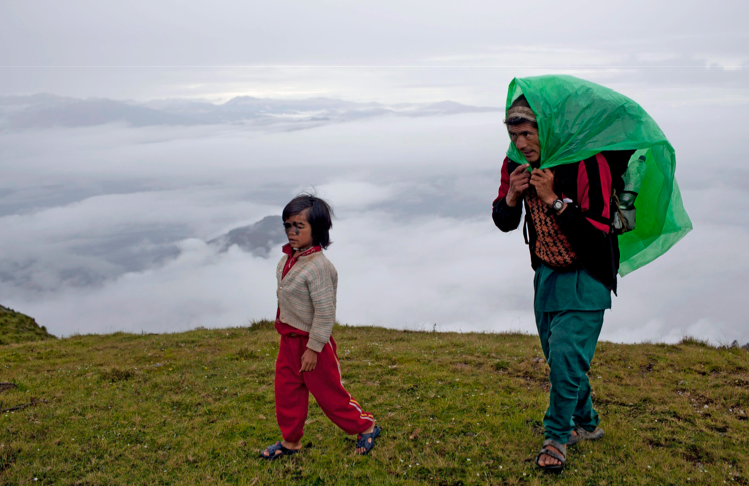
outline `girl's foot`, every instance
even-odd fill
[[[298,453],[301,448],[301,441],[297,442],[289,442],[284,440],[268,447],[261,452],[261,456],[266,459],[272,460],[282,456]]]
[[[359,455],[363,455],[368,453],[374,446],[375,442],[373,441],[381,434],[381,428],[373,424],[361,434],[358,435],[356,448],[355,449],[355,453]]]

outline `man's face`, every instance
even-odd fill
[[[512,142],[519,151],[524,154],[527,161],[532,164],[538,161],[540,157],[540,143],[538,135],[538,130],[530,122],[507,127]]]

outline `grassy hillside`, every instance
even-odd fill
[[[247,328],[200,330],[176,334],[83,336],[0,347],[0,380],[18,385],[1,393],[2,409],[35,401],[35,406],[0,414],[0,484],[240,484],[255,485],[288,484],[314,485],[351,484],[712,484],[749,483],[749,353],[739,349],[714,349],[694,340],[678,345],[623,345],[600,342],[590,376],[606,437],[597,443],[583,443],[571,449],[567,470],[559,477],[538,472],[532,461],[543,440],[541,420],[547,401],[547,369],[536,337],[516,334],[414,333],[377,328],[336,326],[335,331],[345,382],[352,395],[378,418],[384,432],[370,457],[353,456],[354,441],[332,425],[312,402],[302,454],[271,463],[257,459],[258,450],[280,438],[274,418],[273,373],[278,338],[269,321]]]
[[[33,318],[0,305],[0,345],[49,339],[55,339],[55,337],[47,332],[46,327],[38,325]]]

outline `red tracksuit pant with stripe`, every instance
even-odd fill
[[[373,424],[374,418],[372,414],[362,411],[360,406],[345,389],[341,381],[341,374],[335,342],[331,336],[330,340],[317,355],[317,363],[314,371],[300,372],[302,354],[306,351],[308,338],[305,333],[278,321],[276,327],[281,334],[281,339],[275,374],[275,391],[276,417],[284,439],[289,442],[298,442],[303,437],[303,429],[308,413],[309,392],[311,393],[327,417],[349,435],[361,434]]]

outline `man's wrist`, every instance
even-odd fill
[[[544,201],[547,206],[547,214],[554,214],[559,215],[567,208],[567,204],[563,199],[557,198],[549,202],[546,200]]]
[[[509,195],[505,197],[505,204],[509,207],[514,207],[516,206],[518,201],[517,198],[518,197],[513,197]]]
[[[559,199],[560,199],[556,194],[552,194],[552,195],[544,199],[544,202],[547,206],[552,207],[555,201]]]

